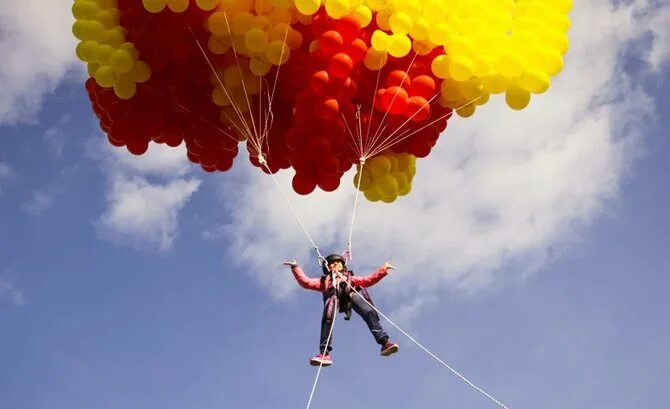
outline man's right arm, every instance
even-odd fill
[[[302,288],[318,291],[322,291],[321,286],[321,280],[317,278],[311,278],[306,275],[301,268],[301,267],[296,264],[291,265],[291,270],[296,280]]]

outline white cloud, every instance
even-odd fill
[[[125,150],[110,146],[104,138],[96,138],[88,147],[89,155],[93,158],[101,161],[102,170],[108,176],[109,186],[107,194],[108,207],[96,223],[100,236],[119,244],[140,248],[155,248],[161,251],[169,250],[178,234],[178,222],[179,214],[189,199],[198,189],[201,184],[200,180],[183,178],[189,169],[189,162],[186,158],[184,146],[173,148],[152,143],[147,153],[141,156],[133,156]]]
[[[3,185],[4,185],[12,181],[15,177],[14,171],[10,168],[7,164],[0,162],[0,192],[1,194],[3,189]]]
[[[22,292],[11,282],[7,280],[0,277],[0,301],[4,301],[8,303],[13,306],[22,306],[26,304],[25,298]]]
[[[120,149],[107,144],[105,146],[106,153],[112,157],[116,166],[121,167],[126,172],[167,177],[177,177],[182,176],[193,168],[192,163],[187,159],[185,146],[183,144],[175,148],[162,144],[156,144],[152,143],[149,150],[144,154],[140,156],[131,155],[125,148]]]
[[[69,124],[71,120],[70,115],[65,115],[59,119],[57,123],[48,129],[44,134],[44,138],[51,148],[51,153],[56,157],[61,157],[64,149],[65,144],[69,136],[65,133],[63,128]]]
[[[361,203],[354,236],[354,263],[357,270],[369,270],[391,258],[399,268],[375,291],[395,295],[405,307],[398,316],[410,316],[437,291],[449,288],[471,291],[527,276],[579,238],[579,234],[594,218],[601,217],[617,194],[621,180],[643,147],[646,124],[654,121],[654,99],[622,71],[623,55],[632,43],[650,36],[654,38],[648,56],[649,68],[659,67],[668,56],[667,21],[670,7],[650,10],[649,2],[640,0],[617,7],[605,2],[576,2],[572,15],[571,46],[564,72],[556,79],[549,93],[535,99],[525,111],[511,112],[498,97],[490,102],[470,120],[453,119],[430,157],[417,163],[418,171],[411,194],[391,205]],[[230,253],[259,283],[279,298],[298,289],[289,272],[282,273],[281,261],[295,257],[316,275],[310,244],[269,176],[248,168],[235,170],[222,189],[222,200],[232,221],[219,231],[231,242]],[[334,194],[317,193],[305,198],[289,194],[309,231],[325,252],[345,250],[354,196],[350,174],[344,178],[341,190]],[[291,171],[277,176],[282,186],[290,192]]]
[[[68,2],[45,2],[41,0],[3,0],[0,4],[0,54],[4,57],[0,69],[0,82],[2,89],[0,96],[0,124],[10,124],[22,121],[31,121],[40,109],[44,95],[53,92],[68,72],[83,72],[83,65],[77,64],[74,52],[76,41],[71,32],[73,20]]]
[[[112,180],[108,198],[109,207],[99,220],[99,227],[102,235],[119,243],[142,247],[147,245],[156,247],[162,251],[170,249],[177,234],[178,220],[179,213],[193,193],[198,189],[200,182],[195,180],[177,180],[164,184],[151,184],[141,177],[131,178],[120,176]]]
[[[57,193],[55,188],[46,188],[46,189],[34,191],[32,196],[30,200],[22,204],[22,209],[27,212],[34,216],[38,217],[43,215],[45,211],[49,209],[53,204]]]

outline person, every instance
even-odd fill
[[[321,325],[320,346],[320,353],[310,359],[310,364],[314,366],[329,366],[333,363],[330,354],[332,347],[332,337],[331,330],[337,311],[346,313],[345,319],[349,319],[352,309],[363,318],[375,339],[381,347],[381,356],[389,356],[399,351],[399,346],[389,340],[389,337],[382,327],[377,313],[371,306],[372,302],[366,289],[374,285],[387,275],[389,270],[395,269],[389,261],[373,273],[364,277],[358,277],[346,268],[346,260],[338,254],[333,254],[326,257],[323,269],[323,276],[319,278],[308,277],[295,260],[285,262],[284,265],[290,266],[293,274],[300,286],[306,289],[322,292],[324,305]],[[336,301],[339,308],[335,311]],[[351,287],[355,288],[357,292],[352,291]],[[333,278],[337,285],[333,286]]]

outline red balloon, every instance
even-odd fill
[[[315,110],[315,114],[320,118],[326,120],[331,120],[337,117],[340,111],[339,103],[336,99],[332,98],[326,98],[318,102],[317,102],[314,108]]]
[[[431,108],[426,99],[418,96],[414,96],[409,98],[405,111],[405,115],[413,121],[416,122],[422,122],[429,118],[431,112]]]
[[[360,21],[355,16],[351,15],[346,15],[337,20],[336,25],[336,29],[341,33],[344,40],[346,44],[351,43],[358,35],[361,29]]]
[[[352,58],[348,54],[344,53],[337,53],[330,58],[329,63],[329,73],[335,77],[343,79],[349,76],[354,68],[354,64]]]
[[[315,72],[310,78],[310,88],[313,93],[317,95],[325,95],[328,91],[330,84],[330,76],[328,72],[324,70]]]
[[[336,156],[331,154],[320,159],[317,164],[317,169],[318,173],[322,176],[332,176],[338,174],[340,170],[340,162]]]
[[[331,143],[325,137],[314,135],[308,144],[308,149],[312,154],[317,156],[326,154],[331,151]]]
[[[435,80],[431,77],[427,75],[420,75],[413,79],[409,88],[409,95],[422,97],[428,100],[432,99],[435,95],[436,89],[436,84]]]
[[[363,39],[357,38],[350,45],[347,49],[347,53],[352,59],[355,63],[359,63],[363,61],[367,55],[368,47]]]
[[[134,155],[138,155],[138,156],[143,154],[148,150],[149,140],[145,138],[135,138],[127,142],[126,145],[127,150]]]
[[[295,192],[301,195],[307,195],[313,192],[317,185],[317,183],[308,173],[304,172],[296,172],[292,180],[292,186]]]
[[[382,97],[382,105],[384,106],[384,110],[389,112],[393,114],[399,114],[404,112],[407,106],[409,98],[406,89],[396,86],[392,87],[389,87],[384,93]]]
[[[344,41],[341,34],[334,30],[330,30],[323,33],[319,38],[319,48],[325,55],[330,56],[339,52],[343,49]]]
[[[336,175],[337,176],[326,176],[319,179],[318,185],[323,191],[327,192],[331,192],[336,190],[339,186],[341,182],[340,177]]]
[[[386,81],[386,85],[388,88],[393,87],[401,87],[408,90],[412,82],[407,72],[400,70],[396,70],[391,72],[387,76]]]

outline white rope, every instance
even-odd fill
[[[259,160],[260,164],[264,166],[272,177],[277,187],[285,199],[290,209],[296,218],[302,229],[305,234],[315,250],[318,256],[320,265],[324,258],[321,253],[318,246],[316,244],[309,233],[302,220],[295,209],[290,199],[274,175],[269,168],[265,159],[263,155],[259,153]]]
[[[474,384],[460,373],[454,369],[433,353],[430,351],[414,338],[396,324],[389,318],[380,311],[364,297],[359,294],[351,284],[347,282],[350,289],[367,303],[372,308],[398,330],[413,342],[420,348],[429,355],[474,389],[476,390],[504,409],[509,409],[508,407]]]
[[[330,344],[330,340],[331,340],[336,319],[338,314],[338,302],[337,297],[335,297],[334,312],[333,320],[325,346],[321,354],[328,355],[328,348]],[[312,387],[312,388],[307,405],[306,409],[310,408],[312,401],[323,365],[323,361],[321,361]]]
[[[356,189],[356,194],[352,217],[351,225],[347,245],[347,254],[350,260],[353,259],[352,252],[352,240],[355,223],[356,214],[359,201],[360,193],[360,188],[363,170],[365,163],[365,159],[363,156],[360,160],[361,166],[359,170],[359,175],[357,184]]]

